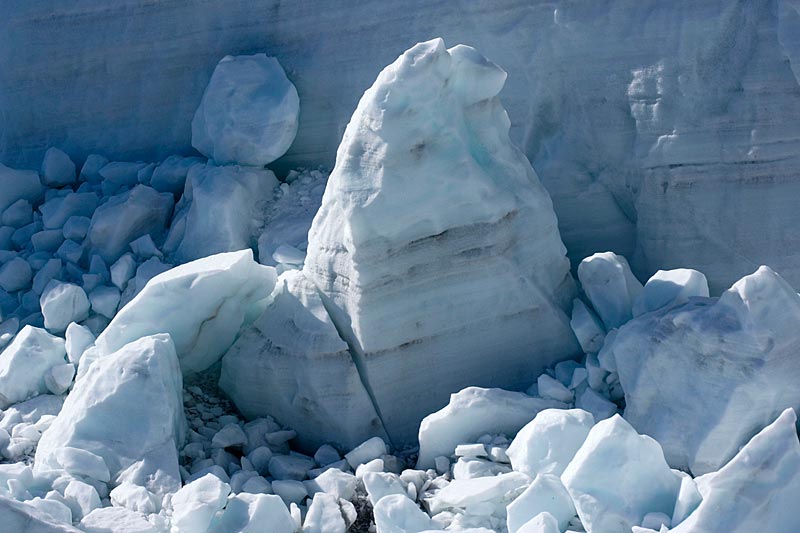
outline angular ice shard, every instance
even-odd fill
[[[632,318],[632,309],[635,299],[642,290],[642,285],[633,274],[625,258],[611,252],[601,252],[586,258],[579,264],[577,273],[582,287],[595,310],[602,320],[607,330],[617,328]]]
[[[142,338],[105,357],[95,360],[67,398],[57,418],[41,437],[35,457],[34,472],[42,476],[52,472],[79,475],[98,475],[102,478],[109,474],[112,486],[127,481],[144,487],[155,494],[163,495],[181,488],[177,447],[182,444],[186,429],[182,397],[182,378],[174,345],[168,335],[161,334]],[[67,448],[77,449],[76,453],[64,453]]]
[[[141,337],[158,333],[169,333],[174,342],[184,373],[199,372],[214,364],[233,343],[242,326],[251,322],[266,308],[276,277],[274,268],[260,265],[253,260],[252,249],[219,254],[181,265],[152,278],[138,295],[117,313],[114,319],[97,339],[95,344],[101,355],[108,354]]]
[[[520,530],[531,520],[541,513],[546,512],[551,514],[557,521],[557,531],[566,531],[569,522],[576,514],[575,507],[569,494],[558,476],[550,474],[535,476],[535,478],[529,487],[507,507],[507,525],[509,533],[515,533]]]
[[[273,190],[279,183],[270,170],[233,166],[216,166],[212,164],[202,165],[197,164],[189,170],[184,194],[177,207],[164,250],[179,262],[187,262],[214,254],[256,247],[260,229],[273,198]]]
[[[620,533],[640,524],[644,516],[651,512],[672,513],[681,483],[679,476],[671,471],[657,442],[649,437],[640,435],[618,414],[611,418],[600,422],[591,430],[586,440],[561,476],[562,481],[572,497],[579,516],[587,531],[602,533]]]
[[[718,471],[699,478],[698,483],[703,499],[698,508],[679,525],[670,531],[676,533],[690,533],[700,531],[711,533],[745,533],[759,531],[800,531],[800,513],[795,509],[800,498],[800,448],[796,428],[797,417],[792,409],[787,409],[775,421],[760,432],[726,465]]]
[[[48,371],[52,368],[66,363],[66,352],[64,340],[50,334],[45,330],[27,325],[16,335],[11,343],[0,354],[0,409],[7,409],[10,405],[27,399],[40,394],[48,393],[45,377]]]
[[[223,358],[220,386],[231,398],[242,413],[249,417],[271,416],[297,431],[300,445],[312,451],[325,443],[334,443],[342,449],[351,449],[371,435],[386,436],[371,400],[361,380],[347,344],[341,339],[324,306],[318,290],[300,271],[290,270],[279,277],[271,297],[272,301],[265,311],[252,325],[244,329]]]
[[[217,64],[192,122],[192,146],[219,164],[235,163],[252,166],[263,166],[282,156],[290,147],[297,133],[299,109],[299,98],[295,87],[287,78],[278,60],[262,53],[248,56],[226,56]]]
[[[800,295],[769,267],[761,267],[753,274],[742,278],[718,299],[697,298],[682,306],[667,308],[641,316],[621,328],[609,349],[615,360],[626,401],[625,417],[637,430],[658,440],[672,468],[690,469],[694,475],[715,471],[731,459],[750,438],[788,407],[800,408],[800,390],[795,385],[795,377],[800,374],[800,359],[796,357],[800,344]]]
[[[579,349],[569,326],[568,311],[575,291],[550,199],[524,155],[508,140],[509,119],[497,96],[507,78],[505,72],[470,47],[459,45],[447,51],[441,38],[415,45],[384,70],[363,96],[344,135],[321,207],[312,225],[304,271],[319,288],[334,323],[350,345],[365,384],[374,397],[388,433],[396,445],[413,441],[421,418],[445,404],[449,394],[468,385],[525,388],[544,367],[576,355]]]
[[[436,457],[452,455],[458,444],[473,442],[480,436],[486,433],[498,433],[513,435],[532,420],[540,411],[550,408],[565,408],[566,404],[555,401],[531,397],[526,394],[498,389],[485,389],[477,387],[469,387],[451,396],[450,401],[446,407],[424,418],[420,426],[418,439],[420,447],[417,468],[433,468]]]

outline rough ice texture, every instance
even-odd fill
[[[45,149],[56,144],[79,161],[94,151],[118,160],[154,159],[190,150],[191,120],[216,63],[227,54],[263,52],[280,60],[304,103],[297,137],[283,163],[312,166],[333,162],[336,146],[362,91],[370,85],[376,71],[413,43],[437,36],[474,45],[512,74],[501,96],[513,119],[512,138],[521,145],[553,197],[564,240],[575,262],[595,251],[612,249],[631,258],[638,247],[634,268],[644,278],[659,268],[692,267],[706,273],[714,293],[766,262],[797,284],[800,280],[798,234],[790,230],[800,219],[793,200],[798,194],[800,99],[800,8],[795,0],[729,1],[555,2],[521,0],[459,3],[410,0],[399,9],[395,2],[365,2],[334,11],[322,0],[289,6],[277,0],[204,0],[194,4],[126,0],[110,3],[80,0],[65,4],[51,0],[12,0],[0,24],[0,112],[3,117],[0,162],[37,168]],[[767,218],[759,206],[774,206]]]
[[[273,190],[279,183],[270,170],[233,166],[197,165],[188,171],[184,193],[178,204],[164,248],[165,252],[181,263],[223,252],[228,252],[257,247],[258,237],[273,198]]]
[[[452,395],[447,406],[440,410],[425,417],[420,426],[418,439],[420,447],[417,468],[433,468],[436,457],[452,455],[458,444],[473,442],[480,436],[487,433],[515,434],[541,411],[550,408],[563,408],[567,406],[557,401],[531,397],[526,394],[498,389],[487,389],[475,387],[470,387]]]
[[[290,270],[279,277],[268,308],[252,325],[245,329],[223,358],[220,386],[233,400],[241,412],[251,418],[269,415],[298,432],[299,444],[312,452],[325,443],[332,443],[343,449],[351,449],[372,435],[386,436],[383,427],[360,377],[347,345],[340,337],[329,317],[316,288],[301,271]]]
[[[57,418],[41,437],[36,453],[34,472],[43,475],[49,472],[70,473],[70,465],[64,463],[62,452],[68,447],[87,451],[102,459],[111,477],[112,486],[125,481],[146,487],[151,492],[162,495],[180,488],[177,447],[182,445],[186,430],[182,396],[182,378],[173,342],[168,335],[160,334],[136,340],[114,353],[94,361],[67,398]]]
[[[689,533],[699,531],[734,533],[743,533],[755,531],[796,531],[800,526],[800,515],[794,509],[800,496],[800,445],[796,430],[797,417],[792,409],[787,409],[775,421],[760,432],[723,468],[697,480],[703,499],[697,509],[682,523],[670,531],[677,533]]]
[[[8,498],[0,495],[0,518],[4,529],[10,532],[33,533],[81,533],[81,530],[56,520],[46,513],[28,504]]]
[[[741,279],[718,299],[698,298],[684,305],[643,315],[621,328],[609,349],[615,360],[626,401],[625,417],[638,430],[660,441],[669,464],[675,468],[689,468],[696,475],[717,470],[729,460],[751,437],[788,407],[800,408],[800,392],[794,383],[800,368],[797,352],[800,342],[800,295],[776,273],[767,267],[761,267],[754,273]]]
[[[159,333],[169,333],[173,339],[184,373],[199,372],[214,364],[233,343],[241,327],[255,319],[267,306],[276,278],[274,268],[260,265],[253,260],[252,249],[219,254],[178,266],[152,278],[138,295],[120,311],[94,343],[101,354],[108,354],[143,336]]]
[[[575,355],[579,347],[569,327],[568,309],[575,291],[550,200],[526,158],[508,139],[509,118],[497,97],[507,74],[472,48],[460,45],[447,51],[441,39],[417,44],[384,69],[362,98],[345,133],[320,208],[311,227],[304,272],[319,288],[333,321],[353,351],[362,379],[375,399],[385,427],[395,445],[414,442],[421,418],[446,404],[448,395],[468,385],[524,388],[544,367]]]
[[[220,164],[237,164],[253,166],[263,166],[282,156],[289,148],[296,135],[298,126],[299,100],[295,87],[287,78],[277,59],[261,54],[246,56],[226,56],[216,66],[192,122],[192,145],[202,153]]]
[[[44,394],[48,392],[44,377],[51,368],[65,363],[66,350],[64,340],[50,334],[45,330],[27,325],[15,336],[13,340],[0,354],[0,409],[6,409],[12,404],[19,402],[40,394]]]

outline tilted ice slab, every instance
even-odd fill
[[[761,428],[768,424],[787,407],[800,408],[800,393],[795,382],[800,369],[797,353],[800,348],[800,295],[769,267],[761,267],[754,273],[741,279],[718,299],[695,298],[682,306],[665,308],[639,317],[622,327],[608,350],[615,360],[626,399],[625,417],[637,430],[658,440],[670,465],[675,468],[689,468],[696,475],[716,470],[723,465]]]
[[[144,336],[168,332],[174,341],[183,373],[199,372],[214,364],[233,343],[242,326],[251,322],[266,308],[276,277],[274,268],[260,265],[253,260],[252,250],[247,250],[218,254],[178,266],[152,278],[138,295],[120,311],[97,339],[95,344],[100,356],[114,352],[126,344]]]
[[[699,531],[714,533],[742,533],[760,531],[797,531],[800,527],[800,516],[795,509],[800,496],[800,443],[797,436],[796,425],[797,418],[793,410],[787,409],[771,424],[758,433],[730,462],[717,472],[710,473],[696,480],[703,499],[698,508],[682,523],[670,531],[677,533],[689,533]]]
[[[102,482],[110,481],[113,487],[124,481],[140,485],[159,495],[177,490],[182,485],[178,469],[178,446],[182,445],[186,432],[182,393],[182,377],[173,342],[168,335],[161,334],[138,339],[114,353],[93,362],[67,398],[57,418],[41,437],[35,457],[34,472],[38,475],[67,474],[88,476]]]
[[[298,432],[299,444],[313,452],[324,443],[332,443],[343,449],[352,449],[370,436],[386,436],[371,400],[361,380],[347,344],[341,339],[325,309],[316,287],[299,270],[290,270],[280,276],[271,297],[272,301],[263,314],[251,325],[243,330],[239,337],[223,358],[220,386],[231,398],[242,413],[251,418],[269,415]]]
[[[260,229],[273,198],[273,190],[279,183],[270,170],[237,166],[218,166],[208,164],[192,166],[188,173],[184,193],[176,208],[176,212],[163,250],[177,261],[183,263],[218,253],[234,251],[256,247]]]
[[[523,388],[546,366],[575,355],[579,349],[566,316],[574,291],[550,198],[525,157],[508,139],[509,119],[498,98],[507,74],[470,47],[459,45],[447,51],[441,38],[414,46],[384,70],[362,98],[346,131],[319,211],[312,224],[304,272],[318,286],[334,324],[352,348],[359,369],[395,445],[414,441],[420,419],[445,405],[449,394],[469,385]]]

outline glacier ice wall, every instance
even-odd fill
[[[553,199],[561,231],[573,263],[595,251],[610,249],[627,256],[640,277],[661,268],[693,267],[707,274],[713,292],[718,292],[761,264],[768,263],[795,285],[800,284],[800,237],[790,230],[800,219],[792,201],[800,191],[798,146],[800,129],[800,3],[796,0],[705,1],[609,0],[589,2],[507,0],[503,2],[402,2],[363,2],[338,10],[319,0],[298,3],[275,0],[198,0],[174,2],[77,0],[68,4],[46,0],[9,0],[0,23],[0,161],[17,166],[36,166],[47,145],[58,145],[79,159],[94,150],[116,159],[157,158],[169,153],[190,151],[190,121],[215,64],[224,54],[262,51],[278,58],[298,90],[302,104],[298,137],[280,165],[331,164],[344,128],[359,98],[379,70],[412,44],[437,36],[475,46],[511,74],[501,96],[512,120],[511,138],[523,148]]]

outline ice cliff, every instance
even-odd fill
[[[110,3],[80,0],[66,4],[45,0],[8,2],[0,28],[0,163],[37,167],[46,147],[56,144],[80,160],[92,151],[122,159],[153,158],[191,150],[191,120],[216,63],[226,54],[264,51],[280,60],[303,102],[297,138],[281,165],[332,163],[339,140],[362,92],[371,84],[375,72],[412,44],[437,36],[475,46],[511,74],[501,96],[512,120],[511,139],[523,148],[552,197],[563,237],[573,264],[595,251],[614,250],[630,258],[635,272],[644,278],[660,268],[692,267],[704,272],[716,293],[765,262],[798,286],[798,236],[787,229],[800,221],[792,200],[798,193],[798,127],[800,115],[800,7],[796,0],[677,2],[608,0],[600,2],[402,2],[366,2],[336,10],[318,0],[300,6],[274,0],[174,3],[127,0]]]

